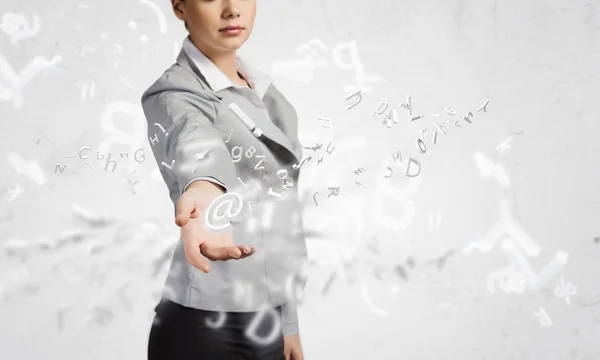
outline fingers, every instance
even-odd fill
[[[210,264],[203,256],[213,261],[222,261],[243,259],[252,255],[256,252],[256,247],[252,246],[243,246],[235,247],[237,246],[219,247],[211,247],[205,244],[199,245],[199,251],[195,251],[195,249],[191,249],[191,251],[185,251],[187,261],[196,268],[206,273],[210,273]]]
[[[195,247],[191,249],[186,249],[185,253],[186,259],[191,265],[202,271],[206,273],[210,273],[210,266],[207,260],[203,257],[199,248]]]
[[[218,247],[212,246],[206,244],[202,244],[200,247],[201,254],[207,258],[214,261],[219,261],[236,260],[245,258],[252,255],[256,252],[256,247],[252,246],[242,245],[244,246],[222,246]]]
[[[284,355],[286,360],[304,360],[304,357],[300,340],[299,339],[299,335],[290,335],[288,336],[284,336]]]
[[[209,259],[215,261],[219,260],[223,261],[233,259],[237,259],[241,257],[242,253],[237,247],[233,246],[221,246],[217,247],[205,244],[200,245],[200,250],[203,255]]]
[[[290,360],[304,360],[304,357],[301,351],[300,350],[292,349],[290,356]]]
[[[240,258],[242,259],[250,256],[254,254],[256,251],[257,250],[255,246],[241,245],[237,247],[241,252],[242,254]]]
[[[197,217],[198,214],[195,211],[196,206],[193,197],[189,196],[186,196],[186,192],[179,197],[176,206],[176,217],[175,221],[178,226],[181,227],[186,225],[190,219],[192,212],[195,213],[194,217]]]

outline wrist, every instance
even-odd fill
[[[226,191],[223,187],[213,182],[205,180],[196,180],[191,183],[186,187],[185,191],[187,192],[188,190],[195,189],[199,189],[212,193],[218,193],[218,195],[224,194]]]
[[[188,186],[184,192],[188,197],[192,197],[194,200],[196,212],[202,213],[212,204],[215,199],[224,194],[224,193],[218,185],[208,181],[199,180],[195,181]]]

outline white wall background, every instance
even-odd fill
[[[308,240],[312,264],[305,302],[300,309],[302,336],[307,359],[489,359],[600,360],[600,264],[600,118],[600,2],[593,0],[376,0],[260,0],[255,31],[242,52],[271,75],[301,116],[301,141],[306,145],[324,143],[319,151],[305,150],[313,159],[305,165],[301,183],[306,196],[306,226],[329,234]],[[139,103],[140,94],[174,61],[185,33],[165,0],[115,1],[2,1],[0,5],[0,247],[0,359],[144,359],[153,309],[166,275],[166,264],[159,259],[171,249],[178,236],[166,187],[157,176]],[[371,115],[383,100],[398,110],[398,123],[389,128]],[[363,90],[362,103],[347,111],[344,98],[354,85]],[[402,175],[409,156],[420,162],[422,173],[413,180]],[[116,172],[104,171],[105,160],[96,160],[97,151],[118,160]],[[452,121],[433,145],[434,122]],[[425,115],[412,123],[401,105],[411,95],[413,116]],[[415,143],[425,127],[426,154],[421,154]],[[72,156],[87,145],[90,164]],[[326,198],[327,186],[340,186],[339,196]],[[405,267],[406,280],[393,269],[398,263]],[[469,245],[482,241],[495,246],[477,249]],[[338,147],[329,155],[325,150],[329,142]],[[472,124],[460,119],[471,110]],[[399,149],[405,163],[391,157]],[[318,207],[311,199],[318,189]],[[489,99],[486,112],[477,110]],[[321,126],[320,116],[332,121]],[[61,173],[56,164],[67,165]]]

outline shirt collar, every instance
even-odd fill
[[[245,86],[236,85],[205,55],[195,46],[188,35],[183,42],[183,49],[204,76],[213,91],[217,92],[230,87],[239,88],[244,88]],[[263,98],[268,88],[271,84],[272,80],[269,75],[259,68],[255,66],[251,66],[248,62],[241,58],[238,53],[236,57],[238,67],[241,73],[250,83],[256,92],[259,98]]]

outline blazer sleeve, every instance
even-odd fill
[[[221,135],[214,125],[216,114],[215,108],[211,101],[185,91],[163,91],[151,95],[142,97],[142,107],[148,123],[148,134],[154,156],[164,179],[170,183],[176,182],[180,194],[184,192],[187,186],[196,179],[205,178],[213,179],[227,190],[233,188],[237,177],[234,165]]]
[[[219,185],[226,189],[226,187],[223,183],[212,177],[208,176],[201,176],[199,177],[193,178],[184,186],[184,190],[182,191],[185,191],[190,184],[195,181],[202,180],[214,183],[215,184]]]
[[[299,326],[297,310],[297,306],[294,299],[282,305],[281,309],[282,325],[282,332],[284,336],[293,335],[299,334]]]

